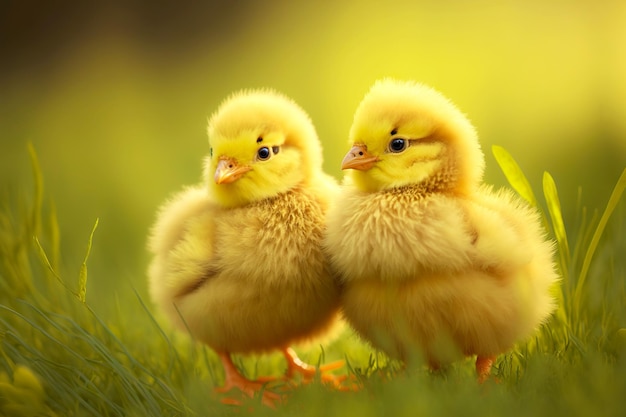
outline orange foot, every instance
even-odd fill
[[[282,352],[284,355],[287,362],[287,368],[286,377],[292,378],[296,372],[302,375],[305,383],[312,381],[315,376],[319,373],[321,381],[330,385],[339,390],[349,390],[349,388],[343,386],[342,383],[347,379],[347,375],[339,376],[326,373],[344,366],[344,361],[338,361],[317,367],[311,365],[304,362],[299,358],[294,350],[290,348],[285,348]]]
[[[483,383],[489,378],[492,365],[495,361],[496,357],[494,356],[488,356],[484,357],[479,355],[476,360],[476,370],[478,377],[478,382]]]
[[[225,393],[230,391],[234,388],[238,389],[244,394],[252,398],[258,393],[261,398],[261,402],[268,407],[275,408],[277,402],[280,402],[281,398],[279,394],[266,390],[265,386],[269,378],[264,379],[264,381],[251,381],[242,376],[236,368],[229,354],[220,352],[219,356],[223,365],[225,374],[225,382],[224,387],[216,388],[216,392],[221,393]],[[242,405],[239,400],[232,398],[225,398],[221,401],[226,404],[237,405]]]

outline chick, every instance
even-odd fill
[[[508,191],[495,192],[482,183],[484,160],[474,127],[454,105],[438,92],[424,85],[386,79],[376,83],[357,108],[349,137],[352,147],[343,160],[341,169],[348,170],[341,196],[328,214],[325,245],[341,278],[343,287],[342,302],[345,318],[364,339],[393,357],[407,361],[415,351],[434,368],[467,355],[476,355],[476,370],[481,381],[488,377],[496,356],[533,333],[551,314],[555,304],[549,290],[558,278],[552,262],[553,244],[546,240],[536,212]]]
[[[153,300],[173,323],[216,351],[224,366],[226,382],[223,391],[237,387],[250,396],[261,389],[262,383],[245,379],[233,365],[230,353],[261,353],[280,349],[286,357],[289,375],[297,371],[309,376],[316,373],[315,368],[300,361],[290,345],[323,335],[337,322],[339,306],[339,290],[322,247],[325,213],[338,186],[334,180],[322,172],[322,149],[315,130],[307,114],[293,101],[274,91],[258,90],[237,93],[228,98],[210,118],[208,129],[210,153],[206,159],[203,184],[184,189],[161,208],[149,239],[149,248],[153,255],[149,271],[149,288]],[[271,404],[278,396],[263,390],[263,401]],[[337,363],[322,369],[334,368]]]

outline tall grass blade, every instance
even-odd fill
[[[49,224],[48,229],[49,229],[50,251],[50,259],[52,267],[56,270],[59,270],[60,248],[60,231],[57,218],[56,207],[52,202],[50,208],[49,220]]]
[[[560,201],[555,183],[552,177],[548,172],[544,172],[543,179],[543,188],[544,194],[556,239],[559,246],[560,264],[562,273],[564,278],[568,278],[568,272],[570,264],[570,253],[566,231],[564,225]]]
[[[534,193],[527,178],[512,156],[503,148],[494,144],[492,147],[492,152],[496,160],[509,183],[517,193],[533,207],[539,209],[544,230],[549,231],[550,229],[545,213],[540,208]]]
[[[519,166],[507,150],[497,145],[492,145],[492,152],[499,166],[510,184],[522,198],[529,202],[532,206],[537,207],[537,201],[529,182]]]
[[[46,266],[49,271],[64,288],[72,293],[73,295],[78,296],[76,292],[69,288],[57,273],[50,261],[45,251],[37,237],[34,237],[34,241],[37,248],[42,263]]]
[[[581,308],[582,302],[583,291],[589,268],[594,254],[607,223],[612,213],[618,204],[622,194],[626,188],[626,167],[617,182],[610,197],[605,210],[594,233],[585,255],[574,293],[574,304],[575,308]]]
[[[87,261],[89,257],[92,245],[93,239],[94,234],[100,220],[97,218],[90,234],[87,246],[85,257],[83,263],[81,264],[79,276],[78,295],[79,298],[84,304],[86,300],[87,278],[88,273],[87,268]]]
[[[30,156],[33,173],[34,185],[34,202],[31,214],[31,224],[32,230],[29,230],[31,236],[38,236],[40,233],[40,228],[41,214],[43,202],[43,178],[36,152],[32,143],[28,143],[28,148]]]

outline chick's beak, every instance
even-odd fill
[[[239,165],[235,160],[228,158],[219,159],[214,178],[217,184],[227,184],[235,182],[237,180],[247,172],[251,170],[251,167],[244,165]]]
[[[367,151],[367,147],[364,145],[354,145],[351,149],[346,155],[343,160],[341,166],[342,170],[349,169],[355,169],[364,171],[368,170],[374,166],[374,165],[379,159],[377,156],[373,155]]]

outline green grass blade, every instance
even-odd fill
[[[0,305],[0,309],[8,312],[20,319],[30,327],[38,332],[45,337],[46,342],[54,342],[54,344],[81,361],[81,362],[85,361],[84,355],[75,350],[64,341],[57,338],[51,332],[55,330],[63,333],[64,329],[60,327],[57,323],[53,322],[49,314],[44,313],[31,304],[23,302],[24,305],[36,311],[39,315],[50,327],[46,328],[41,324],[21,313],[4,305]],[[22,332],[15,330],[16,336]],[[27,346],[27,343],[22,343],[21,346]],[[4,325],[9,329],[8,325]]]
[[[170,372],[174,367],[174,360],[180,360],[179,356],[177,355],[174,347],[172,343],[167,335],[157,321],[144,301],[141,297],[136,288],[133,288],[133,291],[145,314],[147,316],[159,333],[164,341],[165,341],[168,349],[168,353],[167,357],[169,362],[168,369]]]
[[[626,167],[617,182],[610,197],[605,210],[594,233],[584,258],[580,274],[576,286],[574,294],[574,306],[580,309],[582,302],[583,291],[589,268],[594,254],[607,223],[612,213],[618,204],[622,194],[626,188]]]
[[[71,291],[66,285],[60,277],[55,270],[48,257],[38,238],[34,236],[34,241],[36,246],[38,250],[38,253],[42,262],[47,268],[51,274],[55,277],[62,286],[68,290]]]
[[[87,246],[86,254],[83,262],[81,265],[79,276],[78,297],[84,303],[86,300],[87,276],[88,275],[87,266],[87,261],[89,257],[92,245],[93,239],[94,234],[100,220],[97,218],[90,234]]]
[[[36,236],[40,234],[40,227],[41,211],[43,203],[43,179],[37,155],[35,151],[34,146],[30,143],[28,143],[28,148],[31,160],[34,182],[34,203],[31,214],[31,224],[32,230],[29,231],[31,235]]]
[[[548,172],[544,172],[543,179],[543,190],[549,213],[552,223],[553,230],[559,246],[559,251],[561,271],[566,280],[568,277],[568,272],[570,264],[570,253],[566,231],[564,224],[563,219],[560,201],[555,183],[552,177]]]
[[[44,264],[48,269],[61,283],[60,278],[51,264],[47,255],[40,242],[37,237],[34,237],[34,242],[38,249],[38,252],[42,261]]]
[[[503,148],[494,144],[492,147],[492,151],[495,158],[506,178],[509,183],[518,194],[532,206],[540,209],[536,198],[528,180],[519,166],[510,154]],[[544,228],[546,231],[550,230],[546,216],[544,212],[540,210],[542,223]]]
[[[50,245],[51,265],[55,270],[59,270],[60,248],[60,231],[57,218],[56,207],[53,202],[51,204],[49,218],[49,229]]]
[[[499,166],[510,184],[516,191],[519,195],[535,207],[537,206],[537,201],[529,182],[519,166],[507,150],[497,145],[492,145],[492,152]]]

